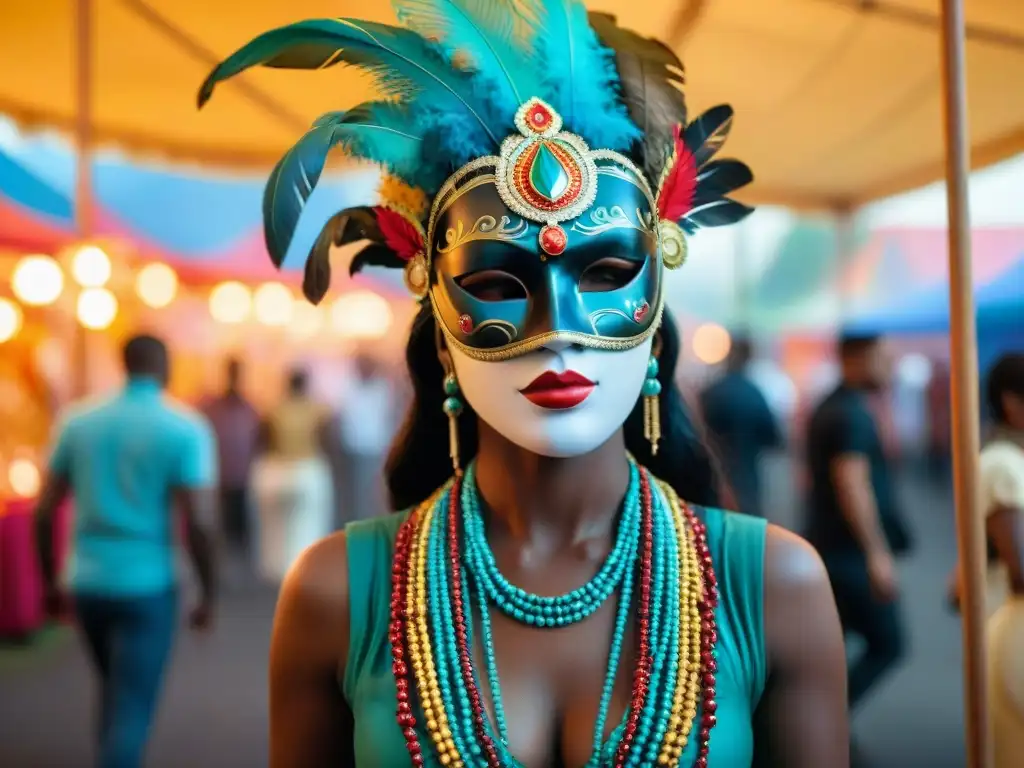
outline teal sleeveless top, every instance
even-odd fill
[[[720,599],[716,617],[718,626],[717,722],[709,744],[709,765],[725,768],[750,767],[753,756],[752,716],[764,689],[767,669],[763,624],[765,520],[711,508],[701,511],[720,586]],[[355,756],[357,768],[409,765],[404,738],[395,719],[395,689],[388,637],[392,551],[397,531],[406,513],[351,523],[346,528],[350,593],[350,643],[348,659],[340,678],[343,692],[355,719]],[[689,767],[696,758],[696,741],[691,739],[679,765]],[[426,767],[439,768],[429,752],[424,753]]]

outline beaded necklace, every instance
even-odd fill
[[[533,627],[558,627],[582,621],[617,593],[618,604],[605,679],[595,725],[593,754],[587,768],[677,765],[697,726],[696,768],[706,768],[710,733],[716,721],[715,663],[717,584],[703,523],[672,489],[631,460],[629,484],[611,553],[590,582],[562,596],[542,596],[528,593],[502,577],[487,541],[473,464],[409,514],[397,533],[392,571],[391,619],[389,631],[397,698],[397,716],[413,766],[424,766],[426,748],[443,767],[515,768],[518,764],[510,752],[489,612],[494,609]],[[631,697],[621,722],[604,738],[612,692],[632,605],[635,609],[637,650]],[[472,655],[475,613],[494,716],[493,727],[485,708]]]

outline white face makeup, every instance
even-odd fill
[[[555,342],[541,349],[507,361],[483,362],[471,358],[451,347],[450,353],[461,392],[478,416],[500,434],[521,447],[539,455],[564,458],[585,454],[599,447],[622,425],[640,397],[653,342],[652,337],[636,347],[623,351],[605,351],[576,347],[566,342]]]

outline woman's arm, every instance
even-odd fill
[[[320,541],[305,551],[286,576],[277,604],[270,653],[270,768],[335,768],[354,765],[353,744],[353,717],[340,691],[339,676],[347,656],[349,632],[349,611],[347,557],[344,533],[338,533]]]
[[[843,637],[828,576],[816,551],[799,537],[775,526],[768,527],[765,568],[765,636],[769,668],[767,684],[755,716],[755,765],[762,767],[807,768],[848,768],[850,760],[846,684],[846,661]]]

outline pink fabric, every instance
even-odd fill
[[[31,500],[14,500],[6,503],[0,515],[0,637],[21,636],[41,628],[46,619],[43,601],[43,585],[35,550],[33,516],[35,502]],[[58,511],[55,522],[54,544],[58,568],[62,567],[70,533],[70,504],[64,504]]]

